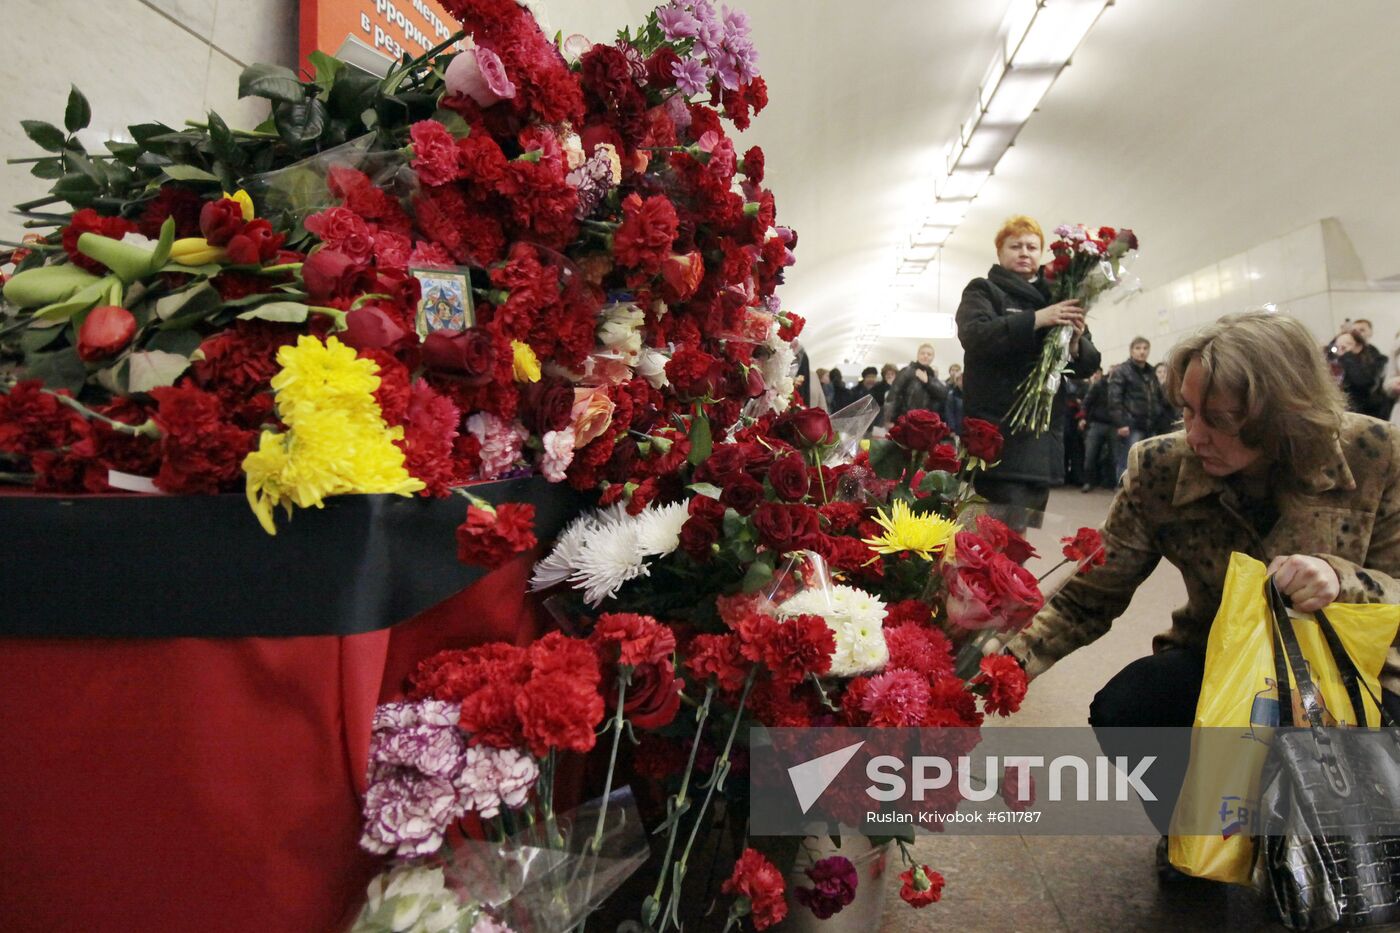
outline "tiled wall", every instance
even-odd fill
[[[215,109],[231,126],[246,128],[258,124],[265,114],[259,103],[237,100],[237,78],[244,65],[258,60],[293,66],[296,54],[296,0],[5,0],[3,21],[15,28],[0,60],[0,85],[8,89],[0,100],[0,239],[14,240],[22,231],[19,218],[7,212],[10,205],[41,196],[51,183],[30,177],[26,166],[4,165],[3,159],[40,154],[19,128],[20,119],[38,119],[61,125],[69,84],[76,84],[92,104],[93,121],[82,138],[90,151],[102,151],[101,142],[123,132],[127,124],[158,120],[175,126]]]
[[[1383,351],[1389,355],[1400,319],[1400,292],[1371,291],[1358,281],[1340,282],[1338,272],[1350,251],[1333,222],[1321,221],[1269,241],[1167,283],[1147,289],[1114,304],[1109,297],[1091,311],[1090,324],[1107,366],[1127,359],[1130,342],[1140,334],[1153,342],[1152,360],[1160,360],[1180,338],[1226,314],[1270,303],[1303,321],[1323,344],[1333,336],[1347,318],[1368,318],[1374,322],[1376,337]]]

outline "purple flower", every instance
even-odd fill
[[[826,919],[838,913],[853,901],[859,881],[857,873],[852,862],[843,856],[830,856],[817,862],[805,872],[815,886],[811,888],[799,887],[794,891],[798,902],[809,908],[818,919]]]
[[[360,842],[362,848],[378,854],[393,853],[399,856],[410,857],[432,854],[441,847],[445,830],[462,812],[452,782],[442,778],[424,775],[412,769],[380,767],[375,774],[366,795],[364,807],[365,826]]]
[[[711,76],[710,72],[699,59],[688,59],[676,62],[672,66],[672,72],[676,80],[678,89],[685,95],[691,95],[698,94],[703,92]]]
[[[760,74],[757,67],[758,53],[752,43],[746,40],[732,40],[727,44],[736,71],[741,83],[746,84],[750,82]]]
[[[740,83],[740,74],[737,61],[729,48],[721,48],[718,55],[711,55],[710,60],[723,87],[729,90],[738,90]]]
[[[427,775],[450,779],[460,770],[466,745],[458,725],[459,705],[433,700],[426,700],[416,703],[394,703],[381,705],[375,712],[370,752],[371,772],[383,767],[400,767],[415,770]]]
[[[750,32],[750,21],[746,13],[738,9],[731,10],[728,6],[724,6],[722,19],[731,41],[739,41],[746,40]]]
[[[667,114],[675,125],[678,131],[683,131],[689,128],[693,120],[691,115],[685,103],[683,95],[671,95],[666,99],[665,108]]]
[[[671,41],[676,41],[687,38],[693,38],[698,35],[700,24],[699,20],[688,10],[678,4],[678,0],[672,0],[671,4],[657,8],[656,12],[659,24],[666,38]]]
[[[539,777],[538,767],[533,758],[516,749],[498,749],[485,746],[476,746],[467,750],[464,766],[455,783],[466,811],[477,812],[484,820],[495,817],[503,805],[510,809],[518,809],[526,803],[530,791]]]

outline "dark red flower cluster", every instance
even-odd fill
[[[1024,670],[1014,658],[1004,655],[993,655],[982,659],[979,673],[971,682],[972,686],[982,692],[985,708],[989,712],[1004,716],[1010,715],[1019,709],[1027,691],[1027,678]]]
[[[670,724],[679,710],[684,682],[676,676],[673,657],[677,640],[672,629],[651,617],[628,613],[610,613],[600,616],[591,638],[605,656],[612,657],[614,645],[616,663],[628,669],[628,682],[624,696],[623,712],[636,728],[658,729]],[[616,704],[617,684],[613,683],[607,700],[610,707]]]
[[[782,921],[787,915],[787,903],[784,893],[785,882],[782,875],[772,863],[756,850],[748,847],[738,859],[730,876],[722,886],[722,891],[739,899],[734,911],[741,916],[749,916],[756,930],[765,930]]]
[[[187,494],[209,494],[230,491],[243,481],[242,461],[257,443],[258,432],[238,427],[218,396],[186,383],[176,387],[154,388],[150,394],[158,405],[152,416],[161,430],[161,467],[154,480],[156,486],[165,492]]]
[[[1079,573],[1087,573],[1094,567],[1102,565],[1107,561],[1100,530],[1082,526],[1075,534],[1061,539],[1063,556],[1067,560],[1079,563]]]

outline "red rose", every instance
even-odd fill
[[[810,479],[807,467],[801,457],[795,453],[774,460],[768,471],[768,479],[779,498],[789,502],[798,502],[805,498],[810,485]]]
[[[395,347],[407,338],[409,333],[398,320],[376,305],[370,304],[349,312],[346,320],[347,330],[339,335],[341,340],[354,349],[378,349]]]
[[[996,462],[1000,456],[1003,444],[1003,439],[1001,433],[995,424],[976,418],[966,418],[961,436],[964,447],[969,456],[979,459],[988,464]]]
[[[993,560],[989,569],[989,581],[998,599],[999,613],[1002,617],[1000,627],[1003,631],[1019,629],[1043,606],[1044,598],[1038,588],[1035,577],[1023,567],[1004,555],[998,554]]]
[[[943,574],[947,593],[945,607],[950,621],[954,626],[970,630],[986,628],[994,623],[992,611],[997,602],[996,593],[991,584],[986,571],[965,566],[954,565],[950,568],[947,564]],[[962,560],[963,554],[959,548],[957,557]]]
[[[750,917],[756,930],[764,930],[782,921],[787,913],[787,904],[784,894],[784,880],[777,868],[756,850],[747,847],[736,863],[732,873],[722,886],[723,893],[734,895],[740,900],[735,909],[741,916],[746,915]]]
[[[957,454],[956,448],[951,444],[943,443],[935,446],[930,452],[924,463],[924,469],[928,471],[939,471],[956,474],[962,470],[962,463]]]
[[[945,881],[942,875],[932,870],[926,865],[920,865],[903,871],[899,877],[903,883],[900,893],[901,898],[914,908],[921,908],[940,900]]]
[[[715,446],[710,455],[697,469],[696,480],[703,482],[708,482],[723,486],[727,486],[736,480],[749,466],[749,445],[728,443]]]
[[[935,447],[952,433],[939,415],[931,411],[916,408],[899,417],[890,428],[889,437],[901,446],[912,451],[931,452]]]
[[[539,382],[528,384],[522,388],[522,394],[520,415],[523,423],[533,433],[541,436],[551,431],[561,430],[571,423],[574,394],[572,385],[554,379],[546,379]]]
[[[679,546],[694,559],[704,561],[710,557],[712,546],[720,539],[720,530],[718,524],[693,516],[683,524],[679,537]]]
[[[772,430],[774,435],[795,447],[804,449],[832,443],[836,440],[828,413],[821,409],[807,408],[789,411],[774,421]]]
[[[83,361],[92,362],[108,358],[127,346],[137,329],[137,323],[130,311],[118,306],[103,305],[95,308],[89,312],[78,331],[78,355]]]
[[[763,486],[750,476],[741,473],[729,482],[722,490],[720,498],[721,503],[730,507],[742,515],[749,515],[765,498]]]
[[[436,333],[429,334],[422,344],[423,362],[431,370],[462,374],[471,379],[488,379],[492,373],[495,357],[494,341],[488,332],[479,328],[470,328],[463,332],[454,334]]]
[[[319,301],[335,297],[347,297],[354,292],[362,277],[367,275],[367,269],[344,254],[328,248],[322,248],[309,255],[301,268],[303,280],[311,299]]]
[[[980,663],[980,673],[969,682],[972,686],[983,690],[984,706],[988,712],[1006,716],[1018,711],[1027,691],[1027,675],[1015,659],[1006,655],[993,655],[982,659]]]
[[[642,664],[633,669],[624,700],[624,714],[634,727],[645,730],[659,729],[671,723],[679,710],[684,681],[677,677],[672,661],[668,657],[660,662]],[[607,704],[615,708],[616,700],[615,686]]]
[[[1086,573],[1094,567],[1104,564],[1106,560],[1101,533],[1096,529],[1082,526],[1074,536],[1062,538],[1063,554],[1066,559],[1075,561],[1080,563],[1079,573]]]
[[[1018,564],[1024,564],[1029,559],[1039,555],[1024,537],[1000,520],[987,515],[978,515],[977,520],[977,531],[993,550],[1000,551],[1009,559]]]
[[[216,201],[207,202],[201,210],[199,223],[202,236],[213,246],[225,246],[245,225],[241,205],[232,199],[222,198]]]
[[[537,542],[533,529],[535,514],[534,505],[526,503],[501,503],[493,512],[473,505],[468,506],[466,520],[457,528],[458,560],[465,564],[475,564],[494,569],[506,563],[510,558],[535,546]]]
[[[646,61],[647,83],[651,86],[660,90],[676,86],[673,71],[673,66],[680,62],[680,58],[668,45],[663,45]]]
[[[803,549],[809,546],[820,533],[818,513],[808,506],[796,504],[765,503],[756,509],[752,517],[753,525],[764,545],[780,553]]]

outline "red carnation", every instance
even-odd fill
[[[405,435],[395,443],[404,451],[406,471],[425,484],[423,496],[445,496],[457,479],[457,466],[453,461],[454,447],[461,417],[459,410],[450,400],[439,394],[425,381],[417,380],[407,389],[402,423]],[[384,374],[385,365],[381,363],[381,392],[390,381]],[[519,540],[529,542],[526,546],[533,546],[534,536],[531,531]],[[406,384],[406,377],[400,376],[400,385]],[[400,364],[397,372],[404,372]],[[527,530],[531,519],[526,519]]]
[[[1018,711],[1025,696],[1028,682],[1025,672],[1014,658],[1006,655],[994,655],[981,659],[980,672],[970,683],[975,688],[982,688],[984,707],[989,713],[1007,716]]]
[[[1086,573],[1094,567],[1104,564],[1106,560],[1101,534],[1099,530],[1087,527],[1081,527],[1074,536],[1062,538],[1063,554],[1066,559],[1080,563],[1079,573]]]
[[[756,185],[763,183],[765,169],[765,158],[762,148],[755,146],[747,150],[740,165],[740,169],[750,182]]]
[[[255,445],[258,432],[239,428],[232,424],[218,397],[189,385],[177,387],[158,387],[150,393],[159,406],[153,416],[163,433],[161,444],[163,457],[160,471],[153,482],[164,492],[190,494],[209,494],[221,492],[242,479],[242,460]]]
[[[596,740],[595,730],[604,715],[603,700],[595,686],[587,685],[581,678],[561,670],[535,674],[515,695],[515,710],[520,719],[524,741],[533,755],[542,758],[552,750],[587,752],[593,748]]]
[[[652,617],[633,613],[606,613],[599,617],[592,636],[595,642],[616,644],[619,650],[618,663],[633,666],[658,662],[670,658],[676,646],[675,636],[672,630]]]
[[[782,921],[787,913],[783,876],[774,865],[759,852],[747,847],[736,863],[730,877],[722,886],[723,893],[735,895],[738,899],[731,912],[741,917],[750,916],[756,930],[764,930]]]
[[[719,388],[723,381],[724,369],[722,362],[709,354],[697,349],[684,347],[676,351],[665,367],[665,372],[672,386],[682,399],[713,397],[720,394]]]
[[[760,658],[768,669],[776,684],[797,684],[810,674],[822,675],[829,671],[836,646],[832,630],[821,617],[813,615],[799,615],[781,622],[772,619],[772,625],[765,625],[766,636],[757,642]]]
[[[932,870],[926,865],[919,865],[904,871],[899,877],[903,883],[900,893],[901,898],[914,908],[921,908],[940,900],[945,881],[942,875]]]
[[[945,635],[937,629],[915,622],[908,622],[892,627],[887,621],[884,631],[890,657],[887,669],[906,668],[918,672],[926,677],[952,673],[954,666],[950,643]],[[926,619],[928,614],[926,606],[923,614]]]
[[[412,124],[410,135],[413,152],[412,166],[419,179],[429,186],[439,186],[455,180],[459,170],[459,152],[456,140],[443,124],[435,120],[423,120]]]
[[[492,510],[469,504],[464,522],[457,527],[458,558],[461,563],[481,565],[493,569],[501,566],[514,556],[534,547],[537,543],[533,528],[535,514],[534,505],[526,503],[503,503]]]
[[[158,239],[164,221],[168,218],[175,218],[175,237],[182,238],[199,236],[199,218],[204,201],[190,189],[170,184],[162,185],[155,198],[147,202],[138,223],[139,232],[150,239]]]
[[[77,244],[82,233],[89,232],[114,239],[121,240],[128,233],[137,230],[136,225],[122,217],[104,217],[91,208],[83,208],[73,214],[69,224],[62,232],[62,245],[71,262],[83,269],[98,275],[104,275],[109,271],[105,265],[79,252]]]
[[[869,726],[898,728],[920,726],[926,718],[930,697],[929,679],[916,671],[905,669],[890,669],[870,679],[864,692],[861,707],[868,717]]]
[[[733,694],[741,691],[750,666],[741,653],[739,638],[733,633],[719,634],[706,634],[695,636],[689,644],[686,665],[693,676],[701,680],[714,678],[721,691]]]
[[[663,195],[653,195],[644,200],[633,193],[623,201],[623,221],[614,234],[613,246],[617,262],[621,267],[638,269],[649,274],[656,274],[669,254],[678,229],[678,218],[673,203]]]

